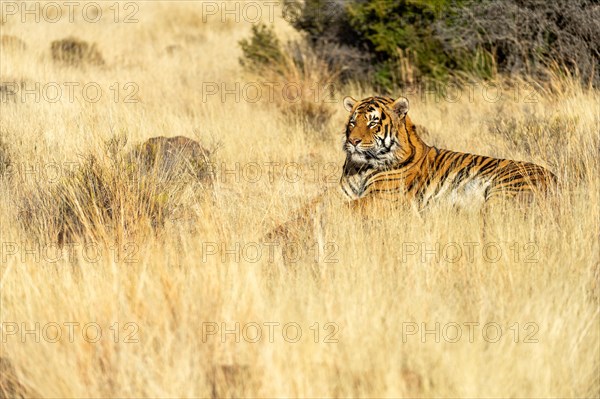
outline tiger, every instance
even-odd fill
[[[382,198],[415,206],[419,211],[445,199],[456,208],[471,208],[476,202],[481,205],[509,200],[521,202],[531,202],[538,193],[546,193],[556,185],[557,177],[544,167],[532,163],[452,151],[431,146],[425,143],[417,132],[417,128],[408,115],[409,103],[407,98],[369,97],[359,101],[351,97],[344,97],[343,104],[350,116],[346,126],[343,146],[346,156],[340,181],[341,190],[348,201],[360,201],[366,198]]]
[[[545,196],[557,185],[557,177],[544,167],[532,163],[452,151],[427,145],[420,136],[417,127],[408,116],[409,102],[405,97],[394,98],[375,96],[358,101],[351,97],[343,98],[343,106],[350,114],[343,137],[343,150],[346,155],[339,184],[339,194],[329,189],[310,201],[297,212],[293,218],[269,233],[266,238],[283,237],[290,238],[290,233],[298,226],[312,224],[319,208],[327,197],[340,199],[352,209],[368,213],[374,201],[383,199],[407,208],[415,209],[420,214],[427,208],[444,202],[456,209],[479,209],[483,215],[492,208],[509,203],[530,204],[539,195]]]

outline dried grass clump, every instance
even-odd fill
[[[325,128],[333,113],[332,105],[335,101],[335,89],[344,68],[340,65],[334,63],[335,57],[325,58],[306,44],[291,42],[284,46],[279,41],[272,29],[263,24],[252,27],[252,38],[239,41],[244,55],[240,60],[241,65],[249,71],[267,81],[276,83],[273,100],[278,106],[289,123],[298,123],[307,131],[319,132],[323,134]]]
[[[9,51],[17,52],[18,51],[26,51],[27,47],[26,43],[21,39],[15,36],[9,35],[0,35],[0,47],[2,52]]]
[[[567,146],[569,141],[575,137],[579,118],[571,116],[562,116],[558,115],[552,118],[545,118],[528,115],[519,117],[511,116],[500,116],[489,122],[488,128],[491,133],[500,135],[513,146],[530,155],[540,153],[541,149],[540,144],[550,141],[558,148],[563,148]]]
[[[206,184],[211,185],[213,176],[210,166],[210,160],[211,152],[196,141],[183,136],[178,136],[169,138],[162,136],[151,138],[134,149],[131,154],[131,162],[135,162],[139,166],[141,174],[156,174],[169,179],[176,178],[180,179],[188,177]]]
[[[0,78],[0,103],[4,104],[10,102],[17,102],[17,95],[20,91],[26,87],[26,80],[21,79],[9,78]]]
[[[9,359],[5,357],[0,357],[0,398],[14,398],[21,399],[28,396],[25,389],[18,378],[14,367]]]
[[[4,178],[6,175],[11,163],[11,158],[8,146],[4,139],[0,136],[0,179]]]
[[[167,221],[178,219],[183,210],[191,210],[185,214],[190,215],[196,198],[203,198],[209,179],[209,153],[195,141],[180,136],[172,139],[161,137],[151,139],[129,153],[124,151],[125,140],[121,137],[116,137],[106,142],[107,151],[101,155],[91,154],[84,156],[80,165],[73,171],[68,171],[58,183],[37,187],[22,196],[19,218],[23,229],[38,238],[44,238],[63,244],[76,238],[108,241],[113,237],[133,237],[162,229]]]
[[[95,43],[91,44],[85,41],[79,40],[73,37],[69,37],[64,39],[53,41],[51,45],[51,49],[52,57],[54,61],[71,65],[80,65],[84,64],[95,65],[104,65],[105,62]]]
[[[251,392],[257,388],[257,382],[255,376],[256,368],[254,374],[251,367],[247,365],[231,364],[225,365],[214,365],[207,373],[207,379],[210,383],[211,389],[211,397],[215,398],[230,397],[242,397],[250,395]]]

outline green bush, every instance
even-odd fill
[[[388,0],[352,1],[308,0],[304,1],[292,0],[301,11],[297,19],[291,22],[296,29],[305,33],[308,41],[315,47],[320,48],[335,45],[342,47],[348,55],[354,55],[353,59],[341,61],[359,72],[359,77],[389,89],[396,86],[428,78],[443,80],[459,65],[452,53],[444,50],[443,43],[436,37],[435,22],[441,19],[451,19],[453,8],[465,1],[437,0]],[[362,53],[364,57],[355,57],[356,52]]]
[[[241,65],[252,71],[259,73],[267,67],[276,68],[281,68],[284,61],[281,45],[272,28],[262,24],[252,26],[252,35],[250,39],[242,39],[239,43],[243,53],[243,57],[240,60]]]
[[[385,91],[423,81],[443,82],[455,77],[493,78],[497,73],[526,75],[542,81],[550,69],[579,77],[597,86],[600,82],[600,23],[600,7],[595,0],[558,0],[551,2],[540,0],[285,0],[288,20],[295,29],[302,33],[308,46],[334,70],[341,69],[340,78],[366,81]],[[273,32],[254,27],[252,40],[241,42],[245,61],[255,65],[254,60],[262,60],[263,65],[280,60],[278,42]]]
[[[326,90],[338,81],[342,69],[332,67],[327,62],[323,54],[318,52],[307,43],[289,42],[283,45],[279,42],[272,28],[262,24],[252,26],[252,38],[240,41],[243,57],[239,60],[243,66],[250,71],[260,75],[262,79],[279,84],[284,87],[294,87],[292,91],[282,90],[277,90],[272,97],[268,95],[268,101],[272,101],[279,107],[285,117],[300,124],[307,131],[323,132],[332,114],[331,104],[327,102],[328,96]],[[299,91],[294,94],[295,89]]]
[[[375,55],[376,65],[375,81],[387,87],[398,82],[411,77],[407,76],[407,71],[402,71],[401,57],[409,57],[409,63],[415,69],[413,78],[420,79],[426,75],[440,81],[447,77],[449,69],[457,65],[452,57],[444,52],[441,44],[434,35],[433,27],[436,20],[441,11],[448,8],[449,1],[445,0],[431,1],[401,1],[375,0],[370,2],[351,4],[348,9],[352,26],[356,29],[369,51]]]

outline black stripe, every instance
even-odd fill
[[[477,172],[478,175],[483,175],[489,170],[493,168],[495,168],[499,165],[500,161],[499,159],[491,158],[486,158],[483,162],[481,167]],[[485,163],[488,162],[487,164]]]
[[[411,191],[417,182],[419,180],[416,178],[414,178],[409,184],[407,188],[407,192],[411,192]]]
[[[349,194],[344,185],[345,184],[341,184],[342,189],[347,196],[352,198],[354,196],[350,194]]]

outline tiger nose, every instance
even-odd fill
[[[357,146],[362,140],[359,138],[349,138],[349,141],[352,145]]]

